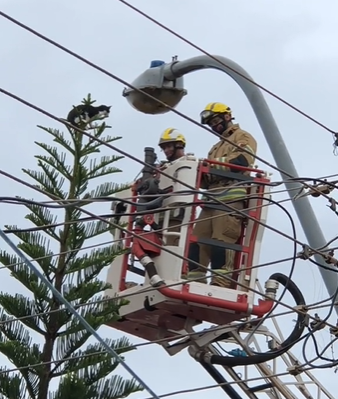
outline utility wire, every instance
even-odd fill
[[[207,130],[208,130],[208,129],[207,128]],[[258,157],[258,159],[259,159],[259,158]],[[265,163],[266,163],[266,162],[265,161]],[[14,245],[14,244],[13,243],[13,245]]]
[[[125,156],[147,166],[151,167],[151,165],[142,161],[130,154],[98,138],[83,130],[73,126],[70,126],[75,130],[79,131],[84,135],[115,151],[120,153]],[[17,96],[1,88],[0,91],[5,94],[24,104],[29,107],[34,109],[48,116],[53,119],[58,121],[68,126],[69,124],[52,114]],[[243,212],[232,207],[229,202],[227,206],[242,215],[250,219],[254,219],[254,221],[275,232],[293,241],[293,238],[268,225],[253,218]],[[169,175],[163,171],[153,167],[156,171],[173,180],[176,181],[190,189],[195,190],[195,188],[180,180]],[[45,192],[30,184],[15,177],[14,179],[31,188],[45,195]],[[97,218],[100,220],[105,222],[126,232],[128,232],[127,230],[122,228],[115,223],[109,222],[102,218]],[[319,255],[324,256],[321,252],[308,246],[307,246],[310,250]],[[80,208],[83,212],[90,216],[95,217],[95,214],[86,210]],[[160,247],[175,256],[177,255],[166,248]],[[295,241],[303,247],[307,245],[297,240]],[[4,175],[11,176],[6,172],[1,171],[0,173]],[[329,198],[326,194],[322,194],[319,190],[317,190],[322,196]],[[298,181],[299,178],[295,178],[290,176],[292,180]],[[143,241],[150,243],[150,241],[142,237]],[[304,182],[303,185],[312,188],[311,186]],[[62,198],[54,198],[57,200],[64,201]],[[224,205],[221,201],[215,200],[217,202]],[[197,262],[190,261],[196,265]],[[151,244],[156,246],[153,242]]]
[[[35,187],[25,182],[24,182],[17,178],[15,178],[16,181],[20,181],[21,182],[27,186],[37,191],[44,193],[43,190],[38,189]],[[128,233],[132,233],[127,231],[129,230],[124,229],[121,229],[122,228],[121,227],[113,223],[109,222],[109,224],[113,225],[114,227],[121,228],[119,229],[123,230]],[[95,139],[97,139],[95,137],[86,132],[82,132],[87,135],[88,135],[88,137]],[[96,216],[90,212],[83,210],[82,209],[83,212],[88,214],[92,216]],[[173,252],[162,246],[161,248],[170,253]],[[192,262],[194,263],[198,266],[207,269],[202,265],[198,264],[197,262]],[[180,257],[182,256],[179,257],[186,261],[190,261],[184,257]],[[175,252],[171,253],[175,256],[177,256],[177,254]],[[149,241],[144,238],[141,239],[147,242]],[[217,275],[219,273],[214,272],[213,273]],[[128,154],[126,155],[130,157],[130,154]],[[269,226],[265,226],[269,228],[271,227]],[[224,278],[221,274],[220,276],[223,278]],[[102,142],[104,143],[102,144],[108,144],[106,143]],[[139,161],[138,159],[138,161],[142,163],[142,161]],[[102,220],[106,222],[108,221],[103,220],[105,219]],[[315,250],[313,250],[316,252],[319,252]],[[229,278],[228,278],[230,280],[234,280]],[[26,101],[24,100],[23,100],[24,102]],[[55,117],[54,117],[54,118],[58,119]],[[119,148],[118,151],[120,151]],[[189,186],[188,186],[189,188],[191,187]],[[292,239],[292,237],[289,238]],[[284,306],[286,305],[284,304],[283,304]]]
[[[255,158],[260,159],[258,157]],[[207,130],[208,130],[208,129],[207,128]],[[264,163],[264,160],[263,161]],[[266,162],[265,161],[265,163],[266,163]],[[280,170],[279,169],[279,171],[280,171]],[[325,196],[325,195],[324,194],[324,196]]]
[[[127,83],[117,76],[112,74],[100,67],[92,63],[88,60],[73,52],[65,47],[41,34],[24,24],[18,21],[6,14],[0,11],[0,15],[6,18],[12,22],[29,31],[44,40],[68,53],[120,82],[140,92],[158,102],[182,117],[199,126],[219,137],[226,142],[230,142],[230,140],[216,133],[171,107],[160,101],[156,98]],[[63,120],[34,105],[11,93],[3,89],[0,89],[1,92],[44,114],[66,125],[71,127],[85,135],[118,152],[123,155],[140,163],[150,166],[129,154],[93,136],[81,129],[76,128]],[[256,156],[255,158],[260,160],[274,169],[287,176],[293,178],[290,174],[271,164],[261,158]],[[330,201],[337,202],[332,198],[331,198],[310,186],[305,184],[307,186],[325,197]],[[233,143],[231,144],[239,148],[243,151],[248,153],[250,152]],[[153,167],[153,169],[166,176],[164,172]],[[179,182],[183,184],[185,183]]]
[[[32,185],[14,176],[13,176],[15,181],[19,182],[33,189],[42,193],[44,193],[43,191]],[[187,258],[167,249],[168,248],[162,247],[160,248],[162,249],[182,259],[182,260],[189,261]],[[119,226],[111,222],[107,221],[103,219],[103,221],[104,221],[120,229],[125,231],[128,234],[132,234],[130,235],[135,236],[135,234],[134,233],[122,228]],[[207,269],[207,268],[197,262],[192,262],[194,263],[198,266],[202,268]],[[250,289],[251,291],[260,295],[263,295],[259,291],[252,289]],[[286,304],[282,303],[280,303],[281,305],[286,307],[290,309],[292,309],[292,307]],[[6,172],[7,173],[2,173],[8,177],[12,177],[11,175]],[[81,210],[85,213],[86,212],[94,216],[96,216],[87,211],[83,210]],[[140,238],[146,242],[150,241],[148,240],[147,240],[143,237]],[[215,274],[221,276],[219,277],[223,277],[223,275],[221,275],[215,272],[212,272]],[[229,280],[234,281],[236,280],[234,280],[228,277]],[[275,302],[279,302],[276,299]],[[154,243],[151,244],[156,246]],[[292,239],[292,237],[289,238]]]
[[[148,14],[124,0],[117,0],[134,11],[173,35],[192,47],[216,61],[221,65],[234,72],[238,75],[245,79],[276,99],[311,121],[334,135],[336,132],[317,120],[290,103],[271,91],[249,78],[228,65],[221,61],[216,57],[197,45],[162,23]]]
[[[124,80],[118,76],[109,72],[103,68],[95,64],[57,42],[47,37],[35,30],[15,19],[4,12],[0,11],[0,15],[15,24],[35,35],[41,39],[49,43],[103,73],[117,81],[153,100],[185,119],[218,137],[222,140],[229,143],[233,146],[250,155],[252,155],[250,151],[234,143],[228,138],[226,138],[184,114],[178,111],[174,108],[161,101],[155,97],[143,91]],[[62,123],[80,132],[88,137],[94,138],[86,132],[69,124],[65,121],[30,103],[2,88],[0,90],[4,94],[13,98],[29,107],[34,109],[57,121]],[[293,178],[295,178],[287,172],[270,163],[264,159],[256,155],[255,158],[275,170],[286,176]],[[115,149],[119,153],[130,158],[139,163],[143,163],[143,162],[121,150],[118,151]],[[95,140],[107,146],[114,150],[113,146],[95,137]],[[151,167],[159,173],[166,175],[163,172],[151,165],[145,164],[150,167]],[[330,198],[322,193],[320,194],[330,200]]]
[[[91,216],[96,217],[101,220],[122,231],[133,236],[136,236],[143,241],[149,243],[154,246],[159,248],[187,262],[190,262],[194,264],[198,267],[208,271],[208,268],[200,264],[199,262],[193,261],[184,256],[178,254],[172,251],[165,247],[156,244],[152,242],[144,237],[138,235],[121,226],[117,225],[117,224],[99,217],[91,212],[80,208],[81,211]],[[15,177],[15,181],[21,181],[27,186],[38,192],[45,193],[35,186],[23,181],[20,179]],[[255,219],[253,220],[265,226],[283,235],[285,234]],[[220,276],[218,277],[224,278],[223,274],[221,274],[215,271],[210,271],[215,275]],[[300,243],[295,239],[287,235],[284,235],[288,238],[295,243]],[[239,286],[240,284],[233,279],[229,277],[227,279],[233,282],[236,282]],[[250,289],[252,291],[256,293],[261,294],[260,292]],[[315,253],[319,251],[311,248]],[[321,253],[320,252],[321,256],[326,256]],[[273,203],[275,201],[269,200]],[[7,172],[6,174],[10,176]]]
[[[336,132],[301,110],[266,88],[220,61],[217,58],[171,29],[149,15],[124,0],[117,0],[119,1],[144,17],[156,24],[162,28],[207,56],[221,64],[247,80],[276,99],[319,126],[331,133],[335,134]],[[49,38],[12,17],[4,12],[0,11],[0,15],[15,24],[35,35],[75,57],[115,79],[115,77],[107,71],[82,57]],[[119,81],[122,83],[128,85],[126,82]]]
[[[97,332],[76,310],[41,272],[39,270],[33,263],[29,261],[29,260],[20,249],[18,249],[14,242],[11,241],[4,232],[0,228],[0,236],[7,244],[13,251],[16,255],[22,259],[22,260],[29,268],[51,291],[54,295],[73,315],[84,327],[87,331],[93,335],[96,339],[106,350],[112,357],[117,359],[117,360],[130,374],[137,381],[145,388],[154,399],[160,399],[157,395],[143,380],[138,374],[133,371],[133,369],[128,366],[121,356],[118,355],[104,340]]]
[[[197,331],[193,332],[189,332],[182,334],[178,336],[174,335],[170,337],[163,338],[152,341],[135,344],[119,348],[119,350],[130,350],[141,347],[148,346],[154,344],[166,343],[170,340],[175,339],[180,339],[189,337],[192,338],[195,336],[200,336],[202,331]],[[9,370],[1,371],[0,374],[12,372],[21,370],[36,366],[41,365],[51,364],[59,362],[63,362],[83,357],[95,356],[104,353],[101,351],[91,353],[87,354],[82,354],[78,356],[71,356],[66,358],[39,363],[35,365],[31,364],[26,366],[18,367]],[[13,323],[20,321],[21,322],[25,319],[36,317],[48,314],[55,313],[57,310],[46,312],[47,313],[42,312],[31,316],[27,316],[16,318],[10,320],[2,321],[0,324],[1,325]],[[305,314],[305,310],[295,308],[293,310],[281,312],[270,316],[269,318],[277,317],[282,316],[289,315],[293,313],[300,313]],[[247,325],[252,323],[252,320],[245,321],[236,323],[236,328],[241,328]],[[210,332],[216,332],[224,329],[224,326],[214,326],[207,330]],[[316,303],[307,305],[308,310],[315,309]],[[78,305],[77,307],[87,306],[96,303],[92,302],[93,303]],[[327,327],[331,325],[324,321]],[[103,301],[97,301],[100,303]],[[331,307],[331,305],[326,305]]]

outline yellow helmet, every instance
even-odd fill
[[[232,111],[231,111],[230,107],[222,103],[215,102],[207,104],[203,111],[200,114],[201,120],[201,124],[207,124],[210,119],[218,114],[231,114]]]
[[[161,134],[160,139],[158,145],[161,146],[162,144],[169,143],[182,143],[184,147],[186,144],[186,140],[183,134],[178,131],[177,129],[173,128],[168,128]]]

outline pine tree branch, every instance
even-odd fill
[[[95,198],[111,196],[117,193],[125,190],[129,188],[130,188],[131,184],[118,184],[110,182],[105,182],[107,183],[100,184],[96,189],[91,191],[86,194],[87,198]]]
[[[53,378],[59,377],[65,373],[76,372],[80,370],[104,362],[108,357],[111,362],[109,373],[115,370],[115,368],[121,363],[117,360],[111,358],[111,357],[101,343],[90,344],[84,351],[80,350],[72,353],[67,359],[63,359],[56,363],[52,370]],[[104,339],[105,343],[119,355],[129,352],[137,348],[132,347],[130,341],[125,336],[116,340],[108,339]],[[61,371],[61,366],[63,366]]]
[[[91,179],[104,176],[104,175],[111,174],[123,171],[115,167],[107,167],[110,165],[120,159],[122,159],[122,157],[114,156],[102,156],[99,162],[97,159],[95,159],[91,160],[89,166],[88,175],[88,179]]]
[[[75,153],[73,147],[72,149],[72,144],[69,140],[65,139],[64,134],[58,130],[57,129],[47,128],[40,125],[36,126],[50,134],[54,137],[54,140],[52,140],[63,147],[74,156]]]
[[[54,370],[57,370],[60,365],[70,357],[90,338],[91,334],[86,330],[82,326],[77,319],[72,319],[65,326],[64,332],[58,334],[57,345],[57,358],[61,360],[55,364]],[[118,320],[117,312],[120,306],[114,301],[103,304],[98,304],[95,300],[91,303],[88,303],[88,306],[79,308],[79,313],[96,331],[101,325]]]
[[[56,198],[62,199],[66,199],[66,194],[61,190],[64,182],[61,178],[59,182],[55,173],[49,169],[47,165],[44,165],[39,163],[39,165],[43,171],[43,173],[27,169],[22,169],[23,172],[39,183],[36,187],[44,192],[45,195],[53,200]]]
[[[72,178],[71,171],[71,167],[65,164],[66,160],[66,153],[59,153],[56,147],[50,146],[44,143],[35,142],[35,144],[45,150],[50,156],[40,155],[36,155],[35,158],[39,160],[39,162],[48,164],[52,168],[57,172],[61,173],[64,177],[66,179],[70,181]]]
[[[91,281],[86,283],[82,282],[76,285],[69,284],[69,285],[64,284],[62,291],[63,295],[68,302],[72,302],[76,301],[77,306],[87,303],[88,301],[101,292],[103,292],[111,286],[109,284],[98,279],[94,279]]]
[[[40,227],[51,226],[44,229],[44,233],[48,234],[52,239],[59,241],[59,237],[56,232],[56,228],[52,225],[57,224],[57,216],[53,215],[49,209],[39,205],[35,204],[25,204],[26,208],[27,208],[32,212],[24,217],[25,219],[30,220],[35,226]],[[15,230],[19,228],[16,226],[4,226],[9,230]],[[21,198],[20,196],[16,198]]]
[[[24,264],[20,263],[18,258],[8,255],[6,252],[0,251],[0,262],[6,265],[6,263],[12,260],[16,259],[18,264],[11,266],[11,275],[15,278],[37,297],[48,298],[48,289],[45,284],[42,283],[36,275],[36,274],[26,267]],[[20,244],[17,246],[21,249],[19,246]]]
[[[67,274],[79,272],[78,283],[83,280],[83,283],[87,283],[97,276],[103,269],[111,264],[116,257],[124,253],[126,251],[121,251],[117,245],[105,246],[107,247],[96,248],[92,249],[89,253],[86,253],[70,262],[68,264],[66,272]]]
[[[12,364],[14,364],[16,368],[20,368],[20,372],[25,381],[27,390],[32,398],[36,398],[38,377],[41,372],[41,366],[29,366],[39,364],[41,361],[39,356],[40,354],[39,347],[35,344],[31,346],[27,345],[31,341],[29,336],[25,335],[19,340],[4,338],[3,334],[0,335],[0,352],[8,358]],[[15,334],[11,333],[7,330],[8,335],[12,337],[16,336],[20,338],[19,334]]]
[[[55,270],[56,261],[54,256],[54,252],[49,249],[50,241],[39,232],[22,232],[18,231],[13,234],[22,241],[18,244],[18,248],[22,250],[26,255],[32,259],[36,259],[36,263],[40,266],[44,273],[49,280],[49,274]],[[0,262],[6,266],[11,266],[10,268],[11,272],[16,271],[22,272],[21,270],[16,267],[22,265],[22,262],[19,258],[11,256],[5,251],[0,251]],[[6,227],[10,229],[14,226],[6,226]],[[21,274],[18,279],[21,283]],[[13,277],[18,278],[14,272]],[[19,265],[12,265],[17,262]],[[10,262],[15,259],[15,261],[11,263]],[[31,287],[26,287],[31,290]]]
[[[94,141],[94,139],[90,139],[90,140],[87,145],[84,146],[83,151],[83,155],[88,155],[94,153],[100,152],[99,148],[103,145],[102,144],[97,142],[98,141]],[[93,134],[94,137],[100,138],[103,142],[108,144],[113,142],[122,138],[123,137],[113,137],[108,135],[104,137],[100,137],[101,135],[99,130],[97,134]],[[103,125],[105,124],[102,124],[102,128],[100,129],[104,130]],[[122,160],[125,157],[121,157]]]
[[[51,211],[38,205],[25,205],[30,212],[26,218],[39,228],[45,227],[44,233],[19,231],[14,232],[21,242],[17,246],[31,258],[39,258],[38,263],[46,276],[54,286],[80,313],[95,330],[106,324],[119,319],[119,309],[126,301],[108,300],[102,295],[111,286],[98,278],[99,273],[118,256],[124,253],[116,245],[103,248],[96,248],[84,255],[79,256],[78,252],[82,249],[86,240],[97,237],[110,231],[110,225],[102,221],[79,221],[82,213],[79,201],[83,200],[83,206],[90,204],[91,196],[110,196],[131,186],[120,185],[109,182],[90,189],[89,184],[96,178],[122,172],[113,164],[123,158],[117,155],[96,157],[102,144],[87,138],[77,131],[66,125],[72,141],[67,140],[60,130],[38,127],[50,134],[57,146],[62,146],[66,152],[60,152],[59,148],[42,143],[35,143],[45,151],[45,155],[35,155],[40,171],[22,170],[37,183],[33,186],[61,205],[73,201],[77,203],[64,209],[63,224],[59,232],[55,226],[57,219]],[[56,392],[50,395],[50,399],[93,399],[115,399],[109,394],[123,395],[138,389],[134,382],[124,381],[118,377],[113,380],[102,381],[117,367],[118,362],[114,360],[100,346],[89,346],[82,352],[87,355],[95,350],[104,352],[76,360],[75,357],[81,353],[81,348],[91,336],[73,316],[17,257],[10,255],[4,251],[0,251],[0,262],[7,266],[11,266],[12,275],[34,294],[34,299],[29,299],[21,295],[0,294],[0,350],[20,371],[20,383],[26,388],[21,395],[17,383],[5,378],[2,389],[0,376],[0,396],[9,394],[9,389],[16,395],[14,399],[26,399],[25,392],[33,399],[47,399],[51,379],[57,376],[63,376]],[[105,131],[108,127],[104,122],[93,130],[93,135],[107,144],[121,137],[105,136]],[[42,348],[33,344],[27,329],[31,329],[44,337],[44,344]],[[58,258],[54,257],[54,251],[50,250],[51,242],[45,236],[58,243]],[[111,342],[117,352],[128,351],[126,342],[119,348],[119,342]],[[65,163],[68,156],[73,158],[70,167]],[[86,104],[93,103],[90,97],[85,100]],[[116,384],[114,392],[110,386],[111,382]],[[54,358],[60,359],[54,365]],[[93,155],[96,159],[90,160]],[[88,128],[84,122],[83,127]]]
[[[24,381],[19,373],[15,373],[13,376],[8,373],[8,368],[4,367],[0,367],[0,399],[26,399],[27,388]],[[35,399],[36,398],[29,393],[31,399]]]
[[[115,399],[124,398],[128,396],[133,393],[143,391],[143,387],[134,379],[128,380],[120,376],[115,375],[109,379],[100,380],[92,385],[90,385],[90,380],[85,377],[85,383],[91,387],[96,390],[96,399]]]
[[[12,295],[5,293],[0,293],[0,305],[3,307],[0,310],[0,332],[1,330],[1,324],[7,324],[11,330],[15,324],[15,319],[23,319],[19,321],[29,328],[44,336],[45,332],[40,326],[40,322],[41,318],[36,314],[41,313],[42,308],[37,308],[35,301],[28,298],[20,294]],[[44,310],[47,312],[49,307],[47,302],[47,305]],[[9,314],[15,317],[11,317],[6,314]]]

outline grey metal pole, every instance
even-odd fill
[[[236,73],[237,72],[253,81],[250,75],[239,65],[226,57],[219,56],[215,56],[220,62],[230,67],[230,69],[211,58],[207,56],[198,56],[182,61],[176,62],[165,67],[164,72],[166,78],[170,80],[198,70],[207,69],[216,69],[226,73],[237,82],[247,97],[252,107],[272,153],[278,168],[295,177],[299,177],[296,169],[276,123],[260,89],[253,83]],[[296,200],[291,200],[309,244],[313,248],[326,247],[326,241],[312,207],[307,197],[304,197]],[[326,268],[329,267],[332,271],[319,267],[319,269],[330,296],[335,296],[338,285],[338,278],[336,270],[333,266],[326,264],[321,256],[315,254],[315,260]],[[290,198],[292,199],[292,192],[302,188],[301,183],[287,183],[286,185]],[[283,179],[287,177],[281,173]],[[338,315],[338,307],[336,311]]]

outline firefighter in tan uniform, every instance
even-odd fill
[[[231,123],[233,119],[230,107],[221,103],[209,103],[201,113],[201,123],[209,126],[212,130],[228,139],[230,143],[222,139],[212,147],[208,154],[208,159],[215,160],[245,167],[253,167],[257,146],[256,140],[247,132],[241,129],[239,125]],[[193,234],[199,238],[207,238],[227,243],[236,243],[241,234],[242,221],[240,216],[229,215],[226,211],[217,210],[205,207],[201,211],[194,228]],[[210,264],[212,270],[230,277],[234,266],[235,251],[213,246],[209,246],[192,243],[189,252],[190,259],[201,264],[206,267]],[[238,187],[228,188],[234,181],[225,180],[216,176],[209,176],[203,188],[225,194],[215,197],[225,203],[231,201],[228,206],[241,210],[245,205],[246,187]],[[190,262],[188,276],[181,276],[190,280],[196,279],[200,282],[206,282],[205,275],[207,270],[199,268],[194,264]],[[230,287],[230,280],[213,274],[211,284],[224,287]],[[232,143],[236,144],[249,152],[243,152],[238,148],[233,146]],[[244,173],[234,169],[229,168],[231,172]],[[217,166],[225,170],[230,171],[228,167]]]
[[[158,169],[165,169],[168,164],[174,162],[180,158],[185,156],[185,152],[186,140],[183,134],[174,128],[167,128],[161,135],[158,145],[163,151],[166,157],[167,161],[162,163]],[[168,230],[168,232],[179,232],[181,228],[177,226],[182,222],[179,218],[175,218],[173,214],[170,218],[169,222],[169,226],[176,226]],[[177,246],[179,242],[179,236],[174,236],[168,235],[167,238],[166,244],[169,245]]]

